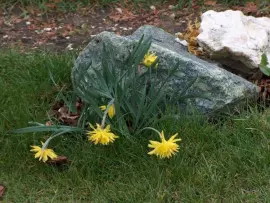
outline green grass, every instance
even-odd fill
[[[156,139],[155,134],[146,130],[142,136],[135,139],[126,139],[122,137],[112,145],[106,146],[95,146],[87,141],[85,136],[79,135],[64,136],[50,144],[58,154],[67,156],[71,161],[71,165],[58,168],[44,164],[36,160],[30,151],[30,145],[37,144],[47,136],[47,134],[35,134],[19,135],[7,134],[8,130],[27,126],[28,121],[46,122],[47,118],[46,113],[51,105],[55,100],[57,93],[49,77],[48,68],[53,72],[56,82],[61,86],[71,87],[70,74],[74,54],[58,54],[42,53],[22,54],[8,51],[0,53],[0,184],[7,185],[7,191],[4,196],[4,202],[148,202],[268,202],[270,198],[270,152],[269,134],[270,126],[266,121],[266,117],[252,107],[253,112],[243,112],[239,115],[226,118],[214,124],[210,124],[201,116],[183,116],[178,120],[169,120],[156,127],[164,129],[166,134],[178,132],[182,140],[179,153],[170,160],[160,160],[147,154],[147,147],[148,139]]]

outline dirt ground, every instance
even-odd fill
[[[0,9],[0,49],[9,48],[15,48],[20,50],[31,49],[41,49],[58,51],[75,50],[81,50],[91,39],[95,35],[103,31],[109,31],[114,32],[120,35],[129,35],[142,25],[148,24],[160,27],[173,34],[184,31],[188,22],[196,18],[200,19],[201,13],[210,9],[218,11],[227,10],[227,6],[216,4],[215,1],[209,1],[208,5],[203,6],[193,5],[191,7],[176,9],[172,5],[166,4],[143,9],[123,8],[119,5],[115,5],[108,8],[101,8],[97,7],[93,8],[80,8],[74,13],[62,12],[58,12],[56,8],[52,7],[46,12],[42,12],[36,8],[22,8],[18,6],[10,8],[4,8]],[[260,16],[260,15],[269,16],[269,13],[259,13],[253,5],[241,7],[234,7],[234,9],[242,10],[246,14]]]

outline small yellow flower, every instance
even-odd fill
[[[147,154],[151,155],[155,155],[161,158],[169,158],[177,152],[178,152],[179,146],[180,145],[176,144],[177,141],[181,141],[181,139],[175,139],[175,138],[178,134],[179,133],[174,134],[169,140],[165,140],[163,130],[160,134],[161,142],[154,141],[150,140],[150,144],[148,146],[149,148],[153,148],[154,149]]]
[[[29,151],[33,152],[37,152],[35,154],[35,158],[39,158],[39,162],[40,161],[42,160],[44,163],[48,160],[48,156],[50,159],[54,159],[58,157],[55,152],[51,149],[42,149],[41,147],[37,146],[30,146],[33,148]]]
[[[114,142],[115,139],[119,137],[115,135],[115,134],[110,131],[110,125],[108,125],[104,128],[102,128],[102,126],[98,124],[96,124],[97,128],[94,128],[90,123],[90,127],[94,130],[93,131],[89,131],[87,132],[88,138],[88,140],[94,142],[94,144],[98,144],[107,145],[111,142]]]
[[[146,67],[150,67],[157,59],[157,56],[156,55],[152,53],[152,55],[149,51],[147,54],[145,54],[144,58],[143,63]]]
[[[109,108],[108,112],[108,116],[112,119],[115,115],[115,107],[113,103]],[[108,106],[104,105],[99,107],[102,111],[105,111],[107,107]]]

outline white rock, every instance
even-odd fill
[[[173,19],[175,19],[176,15],[177,14],[173,13],[171,15],[170,13],[170,18]]]
[[[270,18],[265,17],[257,18],[250,16],[246,16],[240,11],[235,11],[229,10],[222,12],[216,12],[211,10],[204,13],[201,18],[200,34],[197,38],[199,44],[205,51],[209,53],[212,58],[219,61],[225,65],[229,66],[230,68],[246,75],[250,75],[254,72],[258,70],[262,54],[265,53],[270,60]]]
[[[117,12],[118,11],[121,15],[123,12],[121,8],[120,8],[115,8]]]
[[[171,10],[173,10],[175,7],[176,6],[170,5],[167,7]]]
[[[52,30],[53,29],[48,27],[43,29],[43,30],[47,32],[51,32]]]
[[[153,5],[151,5],[150,8],[152,10],[156,10],[156,7]]]
[[[41,34],[45,31],[43,30],[35,30],[35,33],[40,34]]]
[[[72,49],[73,51],[73,46],[72,48],[73,44],[68,44],[68,47],[67,45],[66,49],[71,51]]]

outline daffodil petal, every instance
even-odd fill
[[[105,111],[107,107],[105,106],[107,105],[103,105],[99,107],[102,111]]]

